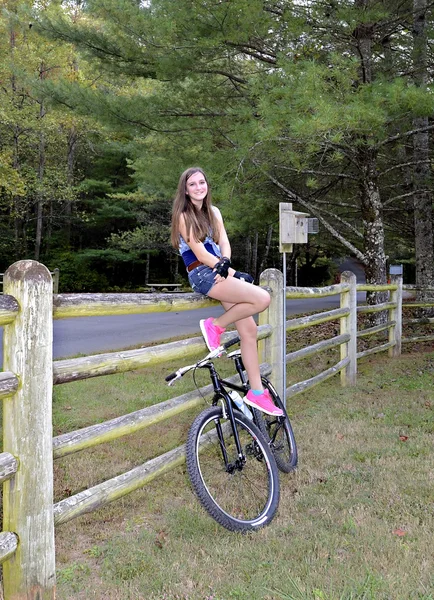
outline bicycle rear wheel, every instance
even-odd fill
[[[193,489],[202,505],[213,518],[224,527],[232,531],[243,531],[254,530],[269,524],[276,513],[279,501],[280,490],[277,466],[273,456],[263,436],[257,427],[241,413],[234,411],[235,422],[243,454],[242,458],[238,454],[230,421],[224,418],[221,407],[213,406],[200,413],[191,426],[186,444],[187,468]]]
[[[263,387],[269,390],[272,399],[275,404],[284,411],[284,417],[277,417],[266,414],[254,408],[254,413],[255,421],[266,439],[268,440],[279,470],[286,473],[293,471],[296,467],[298,462],[298,453],[295,438],[291,424],[285,408],[281,399],[272,385],[266,378],[262,378]]]

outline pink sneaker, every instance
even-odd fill
[[[244,398],[245,403],[261,411],[273,416],[283,416],[283,412],[280,408],[276,407],[272,400],[268,390],[266,389],[263,394],[259,395],[255,395],[250,389],[247,394]]]
[[[200,320],[200,326],[202,334],[207,345],[210,351],[217,349],[220,345],[220,338],[221,334],[225,331],[225,329],[213,324],[213,318],[209,318],[205,320]]]

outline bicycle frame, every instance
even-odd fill
[[[210,376],[214,390],[214,396],[212,402],[215,406],[219,399],[223,398],[225,405],[223,408],[224,413],[228,416],[228,420],[230,421],[239,459],[244,462],[245,458],[240,442],[237,429],[235,425],[233,404],[229,395],[225,387],[244,393],[248,390],[248,385],[243,370],[242,360],[240,356],[236,356],[234,359],[237,371],[240,377],[242,385],[235,384],[224,379],[221,379],[212,361],[201,366],[198,368],[205,368],[209,370]],[[226,467],[228,470],[230,466],[228,462],[220,423],[216,423],[216,429]]]

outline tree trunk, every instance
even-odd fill
[[[23,222],[21,216],[21,201],[19,196],[14,196],[13,200],[14,210],[14,250],[15,258],[17,259],[21,258],[23,249],[22,246],[22,236]],[[13,167],[17,172],[20,168],[19,153],[19,128],[15,124],[13,134]],[[10,33],[9,43],[11,58],[12,59],[14,50],[16,45],[16,38],[15,31],[12,29]],[[10,81],[12,96],[14,97],[16,93],[16,78],[14,73],[12,72]]]
[[[387,276],[386,271],[386,257],[384,249],[384,230],[382,214],[382,205],[378,186],[375,173],[376,169],[376,158],[367,156],[372,153],[369,150],[363,153],[365,162],[361,165],[364,171],[364,177],[360,184],[361,200],[361,209],[364,233],[365,265],[366,283],[385,284]]]
[[[271,245],[271,242],[273,230],[273,224],[269,225],[267,233],[266,244],[263,256],[261,262],[259,270],[259,276],[265,269],[266,265]]]
[[[251,273],[255,280],[257,279],[257,272],[258,250],[258,232],[255,232],[254,237],[254,239],[252,247],[252,266]]]
[[[72,188],[74,181],[74,174],[78,134],[75,126],[73,125],[68,133],[67,146],[67,178],[68,186]],[[71,197],[67,197],[65,205],[65,241],[68,248],[71,246],[72,219],[72,201]]]
[[[150,265],[150,254],[148,251],[145,267],[145,285],[148,285],[149,281]]]
[[[34,256],[35,260],[39,261],[42,240],[43,218],[43,194],[42,189],[44,177],[46,156],[45,153],[45,136],[43,131],[41,130],[39,144],[39,158],[38,171],[39,189],[37,193],[36,216],[36,225],[35,248]],[[41,119],[45,116],[45,111],[43,103],[41,103],[40,112],[40,117]]]
[[[36,224],[35,247],[34,257],[38,262],[40,255],[42,239],[43,217],[43,186],[46,157],[46,150],[45,135],[43,129],[43,120],[46,113],[44,102],[41,99],[40,104],[39,117],[41,130],[39,140],[39,155],[38,174],[39,188],[37,193],[36,216]],[[45,67],[44,63],[41,63],[39,73],[39,77],[42,81],[45,76]]]
[[[384,229],[382,211],[382,205],[377,178],[377,155],[375,150],[367,143],[360,146],[356,154],[360,172],[360,185],[359,183],[363,227],[366,283],[383,284],[387,282],[386,263],[386,257],[384,247]],[[363,22],[354,31],[354,36],[356,43],[356,53],[360,62],[360,85],[370,85],[373,79],[372,66],[372,48],[374,27],[369,23]],[[382,302],[387,298],[387,292],[377,293],[368,292],[367,297],[368,304],[374,304]],[[356,0],[355,5],[362,10],[369,8],[372,0]],[[387,314],[376,313],[372,321],[378,324],[387,319]]]
[[[246,272],[250,273],[251,271],[251,259],[252,249],[250,236],[246,237],[246,243],[245,260],[245,264],[244,268]]]
[[[432,287],[434,283],[433,262],[434,264],[433,240],[432,194],[430,190],[429,139],[429,134],[427,129],[415,134],[413,138],[413,150],[415,166],[413,173],[414,205],[415,249],[416,285],[422,287]],[[422,87],[426,86],[427,78],[427,45],[426,20],[427,0],[413,0],[414,13],[413,32],[413,61],[414,81],[417,86]],[[417,130],[428,127],[428,117],[414,117],[413,122],[413,128]],[[433,295],[423,291],[418,293],[418,300],[424,300]]]

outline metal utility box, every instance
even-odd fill
[[[292,246],[294,243],[299,244],[306,244],[308,240],[308,213],[301,212],[292,210],[292,203],[279,203],[279,210],[280,232],[280,252],[292,252]]]

